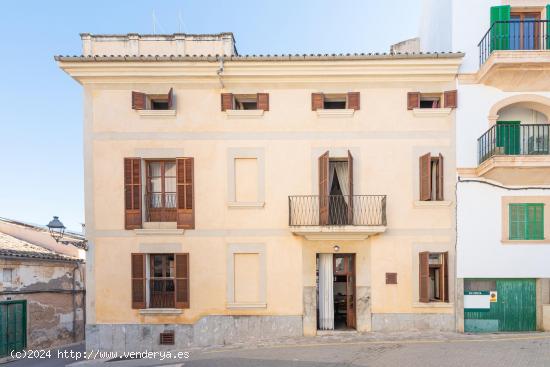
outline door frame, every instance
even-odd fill
[[[346,317],[346,326],[351,329],[357,329],[356,300],[356,254],[352,253],[340,253],[336,254],[333,254],[333,274],[336,275],[346,276],[346,306],[347,310]],[[342,258],[347,259],[351,258],[351,270],[349,260],[344,260],[344,270],[341,272],[337,272],[336,267],[336,258]],[[352,294],[349,294],[351,289]]]

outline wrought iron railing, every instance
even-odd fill
[[[146,210],[146,220],[149,222],[169,222],[176,221],[176,206],[177,198],[175,192],[169,192],[165,193],[146,193],[144,199]]]
[[[497,155],[548,155],[550,143],[550,124],[497,124],[492,127],[478,139],[478,162],[481,163],[491,157]]]
[[[150,285],[150,289],[149,308],[171,308],[175,307],[175,294],[174,279],[156,279],[151,279],[149,285]]]
[[[289,226],[328,226],[351,225],[363,226],[370,225],[386,225],[386,195],[350,195],[346,196],[340,195],[321,196],[317,195],[300,195],[296,196],[289,196]]]
[[[548,32],[548,20],[509,20],[507,21],[495,21],[478,44],[479,52],[479,61],[481,66],[487,60],[493,51],[500,50],[550,50],[550,40]]]

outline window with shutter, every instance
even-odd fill
[[[132,303],[132,309],[142,309],[146,308],[146,301],[145,290],[146,292],[145,277],[146,272],[145,269],[145,254],[141,254],[133,253],[131,256],[131,281]]]
[[[141,184],[141,158],[124,158],[124,188],[125,194],[124,198],[125,206],[125,229],[137,229],[142,227],[142,204],[141,197],[142,193]]]
[[[509,240],[544,240],[544,203],[511,203],[509,206]]]
[[[437,171],[436,186],[436,200],[441,201],[445,200],[444,199],[444,178],[443,161],[443,157],[440,153],[439,155],[436,162],[435,160],[435,167]]]
[[[135,110],[168,110],[173,108],[174,104],[174,99],[173,88],[170,88],[167,94],[147,94],[140,92],[132,91],[132,108]]]
[[[176,260],[175,263],[175,302],[176,308],[190,308],[190,299],[189,276],[189,254],[183,253],[178,253],[174,255]]]
[[[177,180],[176,185],[177,229],[194,229],[195,225],[194,206],[194,158],[177,158],[176,163],[176,176]]]
[[[448,252],[439,253],[421,252],[419,255],[419,301],[424,303],[433,302],[449,302],[449,297],[448,263]]]
[[[510,5],[506,5],[502,6],[495,6],[491,7],[490,12],[490,21],[491,25],[490,32],[490,51],[499,50],[508,50],[510,41],[510,22],[511,9]]]

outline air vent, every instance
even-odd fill
[[[397,273],[386,273],[386,284],[397,284]]]
[[[160,333],[160,345],[174,345],[175,343],[175,335],[174,331],[166,331]]]

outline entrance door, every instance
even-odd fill
[[[336,318],[335,323],[335,327],[342,326],[338,321],[344,321],[343,318],[345,318],[345,327],[349,329],[356,329],[356,317],[355,266],[355,254],[335,254],[334,259],[335,290],[334,297]]]
[[[20,301],[8,301],[0,302],[0,357],[7,356],[13,351],[20,351],[26,347],[26,303],[25,299]]]

